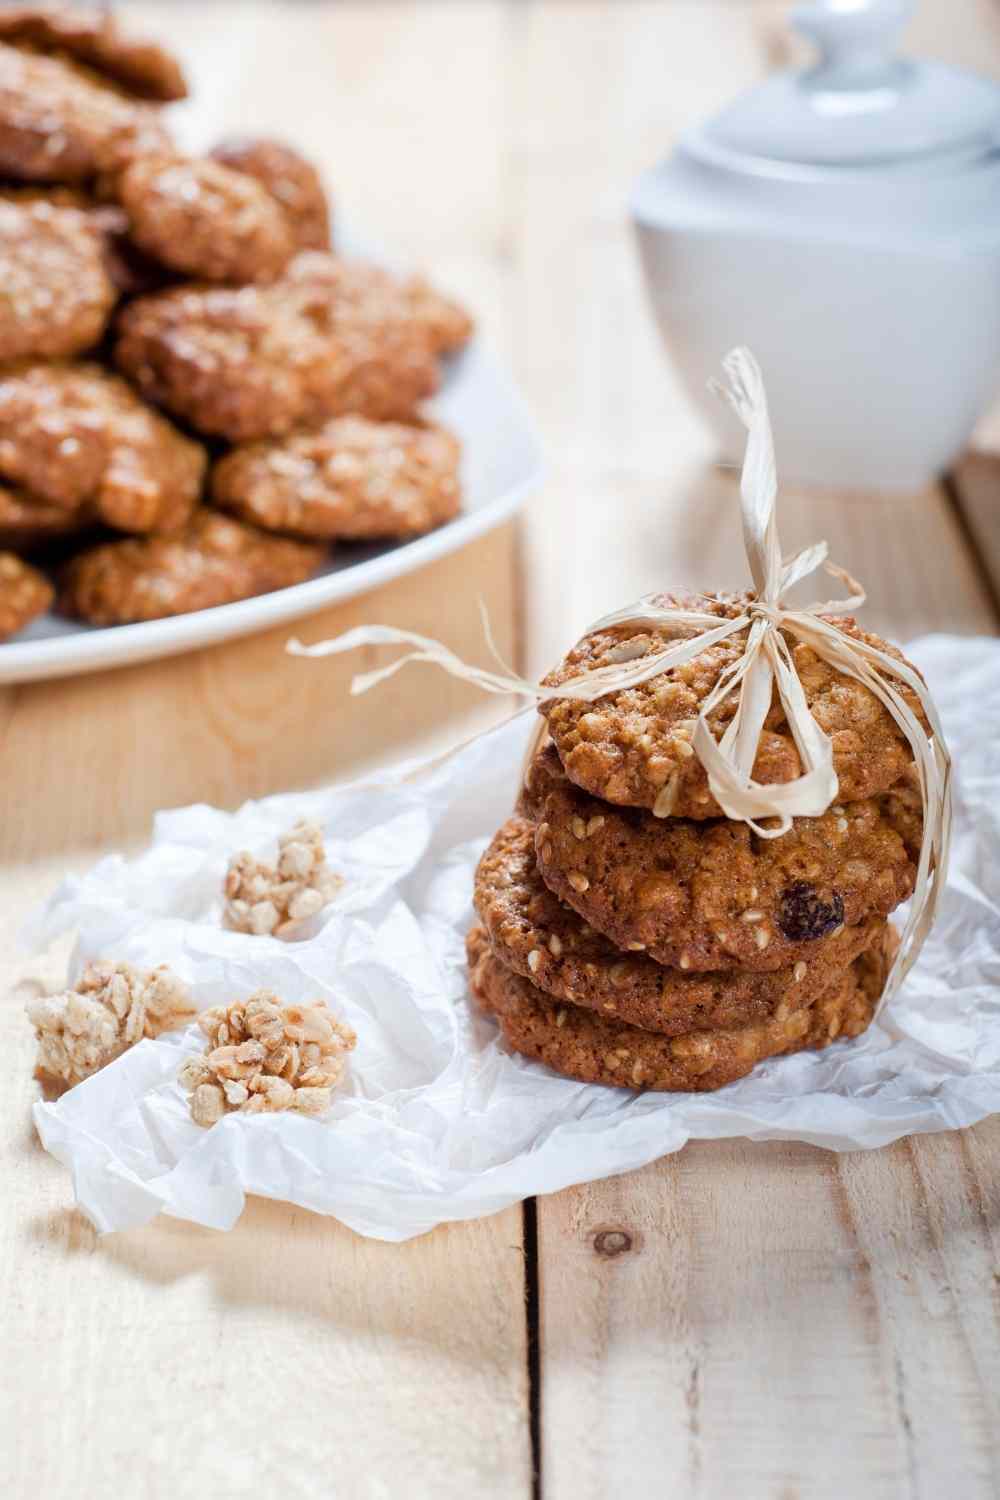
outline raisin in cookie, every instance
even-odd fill
[[[103,242],[86,216],[75,209],[43,202],[19,203],[0,201],[0,363],[28,357],[54,358],[75,354],[99,343],[118,295],[106,265]]]
[[[213,160],[172,156],[138,159],[122,174],[115,193],[128,218],[131,239],[142,251],[174,270],[203,280],[236,284],[273,281],[287,265],[295,248],[290,228],[281,207],[260,183]]]
[[[646,810],[617,808],[594,799],[568,780],[551,745],[531,765],[522,802],[535,824],[537,866],[546,885],[621,948],[640,942],[657,962],[695,971],[736,968],[767,972],[808,958],[815,943],[841,928],[888,914],[912,893],[917,868],[887,796],[836,805],[820,818],[796,818],[787,834],[764,839],[740,821],[659,820]]]
[[[86,505],[106,524],[128,532],[164,531],[183,527],[198,501],[206,463],[205,451],[145,404],[126,382],[94,363],[73,364],[28,364],[0,373],[0,477],[39,500],[72,511]]]
[[[282,208],[297,248],[304,250],[329,250],[331,246],[329,207],[320,177],[314,166],[291,147],[270,139],[250,138],[225,141],[211,151],[210,156],[227,167],[253,178],[264,187]]]
[[[180,287],[134,301],[123,312],[115,355],[120,367],[146,395],[203,431],[237,442],[285,435],[298,426],[316,426],[335,414],[356,413],[378,420],[411,416],[418,402],[435,391],[439,377],[434,350],[424,323],[413,313],[405,283],[378,269],[307,251],[295,258],[279,282],[242,288]]]
[[[481,927],[472,929],[467,941],[472,990],[481,1007],[495,1017],[510,1048],[576,1080],[640,1090],[709,1092],[743,1077],[765,1058],[802,1050],[823,1048],[837,1040],[857,1037],[870,1025],[888,972],[889,951],[877,945],[860,956],[833,988],[809,1006],[795,1010],[780,1005],[770,1018],[745,1026],[666,1037],[597,1016],[591,1012],[551,999],[526,979],[505,968],[491,952]]]
[[[33,619],[47,610],[53,599],[53,589],[44,575],[13,553],[0,552],[0,641],[5,640],[18,632]]]
[[[476,874],[474,902],[494,955],[507,968],[521,975],[547,994],[630,1025],[668,1035],[708,1029],[737,1027],[770,1018],[781,1006],[790,1011],[811,1004],[843,979],[845,969],[865,950],[881,940],[885,923],[876,919],[841,929],[816,946],[809,958],[771,972],[686,973],[658,964],[642,950],[622,951],[590,926],[546,887],[536,868],[533,825],[516,816],[501,828],[480,861]]]
[[[169,102],[187,97],[187,88],[177,59],[156,43],[122,32],[113,14],[105,7],[28,6],[14,5],[0,8],[0,42],[13,46],[75,59],[96,73],[104,75],[120,89],[139,98]]]
[[[719,817],[723,812],[709,791],[706,772],[690,746],[696,718],[723,672],[742,658],[748,632],[741,631],[654,679],[589,703],[567,698],[548,701],[540,706],[569,778],[590,792],[616,804],[651,808],[660,816]],[[841,802],[877,795],[898,781],[912,761],[912,751],[894,719],[866,687],[828,665],[808,646],[785,636],[812,715],[831,739]],[[544,681],[550,687],[599,667],[640,660],[691,633],[684,628],[672,634],[668,626],[629,624],[598,631],[584,638]],[[754,769],[754,777],[764,784],[788,782],[802,773],[798,752],[775,689],[772,707],[765,724]],[[752,596],[690,595],[675,592],[657,597],[660,604],[711,614],[721,619],[737,619]],[[828,620],[845,634],[903,661],[900,652],[880,639],[859,630],[851,618]],[[718,738],[735,713],[738,697],[733,693],[711,714],[710,725]],[[913,712],[924,722],[918,700],[897,683]]]
[[[0,43],[0,176],[22,180],[72,184],[90,181],[103,174],[114,174],[143,153],[169,150],[169,140],[154,106],[129,99],[60,58],[26,52]]]
[[[217,464],[212,475],[212,494],[217,504],[264,528],[306,537],[366,540],[409,537],[426,532],[455,516],[460,500],[458,440],[441,427],[428,423],[373,422],[363,417],[347,416],[332,419],[317,430],[292,434],[289,438],[237,447]]]
[[[66,568],[59,605],[69,615],[100,626],[162,618],[229,603],[302,582],[313,573],[324,556],[322,548],[275,537],[209,511],[199,511],[180,535],[126,540],[99,546],[74,558]]]

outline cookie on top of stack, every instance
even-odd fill
[[[812,716],[830,738],[839,799],[820,817],[795,817],[787,832],[772,838],[724,815],[691,742],[697,717],[724,672],[742,656],[748,632],[743,630],[648,680],[591,701],[554,697],[540,703],[548,734],[529,762],[517,812],[497,833],[477,868],[474,898],[479,919],[467,941],[473,991],[513,1049],[575,1079],[642,1090],[711,1090],[737,1079],[768,1057],[858,1036],[872,1019],[898,944],[887,917],[914,891],[923,830],[921,804],[910,745],[888,709],[863,683],[833,667],[789,632],[782,633]],[[543,684],[554,688],[586,671],[639,660],[677,642],[677,628],[635,621],[596,630],[582,640]],[[759,784],[791,782],[803,773],[798,750],[775,687],[752,774]],[[754,596],[671,594],[654,603],[736,621]],[[827,619],[843,634],[903,662],[899,652],[845,618]],[[708,724],[717,740],[737,710],[735,690],[709,713]],[[915,694],[902,687],[903,700],[926,729],[926,718]]]
[[[0,641],[14,634],[51,605],[96,626],[139,621],[222,604],[302,581],[319,568],[333,543],[409,538],[450,520],[460,505],[458,441],[420,414],[420,403],[438,388],[443,359],[466,343],[473,325],[465,312],[418,277],[401,277],[333,253],[327,197],[315,168],[292,148],[271,140],[232,140],[199,157],[184,153],[171,141],[165,107],[187,93],[181,67],[166,49],[122,30],[107,10],[56,5],[0,8],[0,267],[5,293],[0,306]]]

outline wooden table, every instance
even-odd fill
[[[226,1237],[167,1220],[100,1241],[73,1206],[70,1182],[32,1134],[31,1038],[13,992],[3,1012],[8,1051],[3,1212],[5,1491],[14,1500],[105,1494],[184,1500],[208,1496],[493,1497],[599,1500],[621,1493],[710,1500],[991,1497],[1000,1487],[1000,1122],[840,1157],[796,1144],[700,1143],[645,1169],[394,1246],[363,1240],[330,1220],[258,1200]],[[502,647],[530,671],[546,667],[595,614],[666,582],[732,585],[744,580],[733,479],[711,467],[711,448],[674,387],[646,312],[622,205],[629,182],[687,122],[715,108],[787,52],[776,5],[714,0],[354,4],[141,4],[133,11],[193,58],[203,139],[234,128],[285,132],[322,156],[346,213],[469,299],[490,338],[512,361],[551,446],[551,481],[523,518],[451,559],[310,623],[310,639],[371,619],[432,631],[464,654],[483,660],[475,599],[486,597]],[[353,662],[288,663],[281,632],[157,665],[2,693],[5,976],[59,979],[66,954],[26,965],[11,952],[17,922],[63,872],[145,839],[154,809],[198,799],[219,803],[336,778],[425,741],[455,740],[498,708],[432,671],[403,674],[394,690],[358,702],[343,693]],[[954,498],[961,484],[902,498],[786,493],[781,517],[786,547],[826,536],[834,556],[867,582],[872,627],[904,640],[924,631],[989,632],[997,628],[996,593]],[[943,55],[1000,71],[1000,14],[991,0],[928,4],[914,39]],[[971,471],[974,525],[990,529],[991,460],[977,457]]]

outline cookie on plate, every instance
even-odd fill
[[[138,156],[148,152],[169,150],[169,140],[155,106],[130,99],[59,57],[36,54],[0,43],[0,176],[21,180],[71,184],[87,182],[103,174],[114,174]]]
[[[86,504],[101,521],[120,530],[139,532],[176,529],[186,522],[199,498],[206,462],[205,451],[145,404],[124,380],[94,363],[50,364],[32,363],[0,371],[0,477],[40,501],[72,511]]]
[[[505,1040],[512,1049],[576,1080],[638,1090],[713,1091],[748,1074],[762,1059],[803,1050],[823,1048],[840,1039],[857,1037],[869,1026],[886,980],[891,945],[870,947],[844,973],[839,983],[809,1006],[793,1010],[780,1005],[770,1018],[746,1026],[666,1037],[597,1016],[591,1012],[553,1000],[526,979],[505,968],[492,953],[482,928],[470,932],[467,942],[472,990],[481,1007],[497,1019]]]
[[[104,272],[117,296],[134,296],[161,289],[175,279],[169,269],[146,255],[130,240],[128,218],[119,204],[100,199],[86,187],[51,184],[7,183],[0,184],[0,204],[23,206],[41,204],[57,210],[75,209],[78,218],[91,230],[101,251]]]
[[[618,808],[589,796],[566,778],[551,744],[532,761],[522,803],[534,823],[538,868],[546,885],[621,948],[640,942],[656,961],[694,971],[736,968],[767,971],[808,959],[812,946],[840,928],[887,915],[913,892],[917,868],[888,796],[834,805],[820,818],[796,818],[790,831],[777,838],[761,838],[743,822],[658,819],[645,810]]]
[[[436,352],[441,355],[451,355],[461,350],[469,341],[474,330],[473,320],[463,307],[452,299],[445,297],[424,277],[415,277],[408,283],[408,296],[412,314],[423,326]]]
[[[6,640],[47,610],[53,599],[53,588],[43,574],[13,553],[0,551],[0,640]]]
[[[42,201],[19,203],[0,201],[0,363],[28,357],[55,358],[74,354],[94,346],[101,338],[118,295],[107,270],[102,241],[85,215],[73,208],[56,206]]]
[[[448,431],[432,423],[373,422],[362,416],[335,417],[317,430],[295,433],[287,438],[238,446],[214,467],[211,490],[217,504],[262,527],[305,537],[365,540],[408,537],[424,533],[454,517],[460,505],[460,444]]]
[[[43,546],[50,541],[82,531],[93,519],[84,507],[70,510],[35,499],[23,491],[0,486],[0,549],[24,552]]]
[[[411,416],[418,403],[437,388],[438,370],[428,333],[408,304],[406,284],[375,268],[339,261],[313,251],[298,255],[279,282],[242,288],[180,287],[135,300],[123,312],[115,355],[117,363],[146,396],[205,432],[237,442],[284,435],[297,427],[318,425],[331,416],[353,412],[380,420]]]
[[[203,510],[196,513],[180,535],[123,540],[99,546],[74,557],[65,570],[59,604],[66,614],[100,626],[151,620],[234,602],[305,581],[317,569],[325,549],[269,535],[222,515]]]
[[[288,222],[296,247],[303,250],[329,250],[331,246],[330,218],[327,197],[318,173],[310,162],[291,147],[267,138],[239,138],[222,142],[210,152],[210,156],[227,167],[257,180],[280,205]]]
[[[114,15],[105,7],[82,8],[57,5],[8,5],[0,9],[0,43],[74,59],[113,81],[118,88],[136,97],[162,101],[179,100],[187,96],[187,87],[178,60],[158,44],[122,31]]]
[[[616,804],[650,808],[660,815],[710,819],[723,813],[709,790],[706,772],[690,746],[697,716],[724,671],[742,658],[747,632],[741,631],[652,680],[591,702],[557,698],[540,706],[569,779],[595,795]],[[865,686],[828,665],[808,646],[785,635],[811,714],[831,738],[842,803],[880,794],[898,781],[912,761],[912,751],[894,719]],[[596,668],[637,661],[692,633],[687,629],[637,623],[612,627],[586,636],[544,681],[550,687]],[[753,776],[763,784],[787,782],[802,774],[801,762],[776,691],[761,739]],[[661,604],[715,615],[721,620],[738,618],[752,596],[673,594],[658,596]],[[857,627],[851,618],[830,619],[844,634],[905,661],[896,648]],[[735,713],[738,697],[734,692],[710,717],[718,738]],[[918,700],[900,687],[911,709],[922,720]]]
[[[269,192],[252,178],[207,158],[169,157],[145,157],[132,163],[120,176],[115,193],[128,218],[130,238],[142,251],[175,271],[208,281],[238,284],[273,281],[287,265],[296,246],[285,213]]]
[[[843,980],[845,969],[864,951],[883,938],[884,921],[873,918],[854,927],[842,927],[816,946],[809,958],[770,972],[719,971],[708,973],[685,972],[658,964],[642,950],[622,951],[584,922],[580,915],[545,886],[536,867],[533,825],[515,816],[500,829],[480,861],[476,874],[474,904],[495,956],[505,968],[523,976],[548,995],[630,1025],[668,1035],[708,1029],[737,1027],[768,1019],[780,1009],[790,1011],[811,1004]]]

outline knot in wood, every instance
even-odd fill
[[[625,1230],[621,1228],[607,1228],[598,1231],[594,1237],[593,1246],[596,1253],[608,1258],[614,1258],[631,1250],[633,1246],[632,1236]]]

